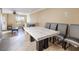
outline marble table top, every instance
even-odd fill
[[[42,27],[26,27],[28,28],[24,28],[26,32],[30,34],[36,41],[38,41],[51,37],[59,34],[59,31],[57,31],[49,29]]]

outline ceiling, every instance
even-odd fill
[[[4,9],[11,10],[9,11],[14,11],[24,13],[28,14],[26,13],[32,13],[37,12],[44,9],[45,8],[2,8]]]

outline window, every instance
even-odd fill
[[[25,17],[23,16],[17,15],[16,18],[16,22],[17,26],[21,26],[25,25]]]
[[[16,16],[16,21],[24,21],[24,16]]]

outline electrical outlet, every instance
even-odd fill
[[[64,17],[68,17],[68,15],[69,17],[68,12],[64,12]]]

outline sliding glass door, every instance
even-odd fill
[[[18,15],[16,17],[16,21],[18,26],[25,26],[26,23],[25,18],[24,16]]]

